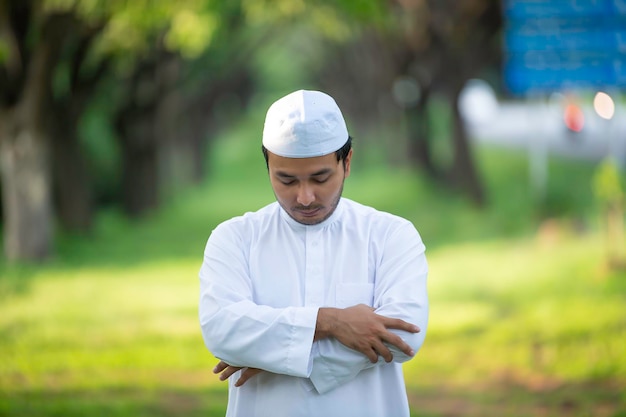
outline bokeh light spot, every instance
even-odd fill
[[[564,113],[564,121],[567,128],[575,132],[579,132],[583,130],[584,124],[584,115],[581,108],[575,104],[571,103],[566,106]]]
[[[612,119],[615,112],[615,105],[611,97],[607,94],[603,92],[599,92],[595,95],[593,103],[594,108],[598,115],[604,119],[608,120]]]

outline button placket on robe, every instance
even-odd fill
[[[311,227],[306,229],[306,241],[305,288],[305,306],[322,306],[324,302],[324,281],[323,277],[324,269],[324,249],[322,243],[322,230],[317,230]]]

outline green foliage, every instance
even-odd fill
[[[106,101],[112,99],[111,95],[107,96],[100,94],[98,100],[93,100],[79,124],[81,147],[88,169],[99,208],[107,206],[111,201],[115,201],[120,188],[122,171],[119,153],[118,142],[115,138],[113,127],[110,123],[110,104]]]
[[[620,178],[620,174],[618,169],[614,160],[609,158],[601,163],[594,178],[594,191],[597,198],[602,204],[611,205],[621,202],[624,198],[624,193]]]
[[[120,5],[114,2],[111,6],[109,20],[99,45],[101,51],[123,56],[144,50],[152,45],[158,35],[165,32],[165,45],[173,51],[179,51],[185,56],[194,57],[203,51],[210,43],[219,21],[218,11],[207,10],[205,6],[206,2],[195,0],[185,0],[176,2],[166,1],[144,1],[125,2]]]
[[[250,21],[255,22],[267,22],[272,20],[279,21],[285,18],[292,18],[296,16],[301,15],[306,11],[307,7],[305,0],[242,0],[243,6]]]
[[[220,13],[223,6],[218,2],[210,2],[202,0],[182,0],[175,2],[167,0],[140,0],[128,1],[116,0],[112,1],[102,0],[46,0],[43,4],[43,10],[48,13],[72,12],[87,26],[98,26],[103,25],[104,29],[94,49],[94,53],[99,56],[113,56],[128,66],[128,61],[153,47],[160,36],[164,35],[166,47],[173,51],[178,51],[188,58],[195,58],[209,46],[220,23]]]
[[[388,7],[388,3],[380,0],[343,0],[341,1],[335,1],[331,3],[343,11],[348,15],[366,22],[374,22],[385,15]]]
[[[277,27],[284,25],[302,23],[308,24],[316,33],[330,40],[341,42],[350,39],[364,25],[373,25],[385,20],[388,13],[385,6],[379,1],[352,1],[348,0],[336,1],[318,1],[314,2],[301,0],[243,0],[242,4],[249,21],[258,25],[271,25]]]
[[[167,34],[165,39],[167,47],[172,50],[180,50],[183,55],[187,58],[194,58],[201,54],[211,42],[213,36],[219,23],[219,17],[215,14],[206,12],[198,14],[188,9],[178,9],[172,20],[171,26]]]
[[[9,48],[6,42],[2,39],[0,39],[0,65],[4,64],[7,60],[9,55]]]

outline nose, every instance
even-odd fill
[[[306,184],[301,184],[298,190],[297,201],[300,205],[307,207],[315,201],[315,196],[312,187]]]

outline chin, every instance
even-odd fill
[[[321,218],[293,218],[299,223],[305,225],[314,225],[322,222],[324,219],[320,217]]]

